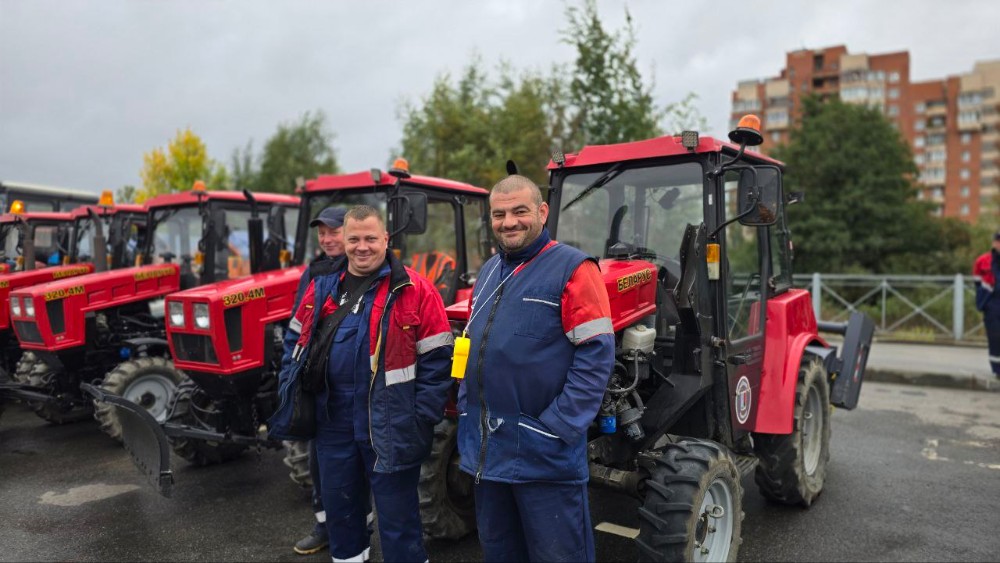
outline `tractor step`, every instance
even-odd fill
[[[733,453],[731,453],[733,460],[739,470],[741,477],[745,477],[753,473],[759,461],[757,457],[752,455],[744,455]]]

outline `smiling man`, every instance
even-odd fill
[[[549,210],[537,186],[524,176],[512,175],[497,183],[490,195],[491,222],[501,250],[482,267],[483,277],[476,283],[468,328],[470,355],[459,398],[459,445],[462,470],[473,475],[478,529],[485,561],[594,561],[595,555],[587,498],[588,467],[586,453],[587,430],[597,414],[614,362],[614,339],[607,293],[596,262],[575,248],[552,241],[544,226]]]
[[[370,206],[357,206],[348,211],[343,222],[347,269],[312,280],[292,321],[302,328],[290,367],[282,370],[281,382],[298,375],[302,388],[316,397],[315,441],[331,556],[334,561],[364,561],[369,557],[369,536],[366,523],[368,490],[374,497],[384,561],[425,561],[417,489],[421,462],[429,455],[435,424],[441,419],[451,380],[448,373],[453,340],[440,294],[430,282],[402,264],[388,249],[389,236],[380,213]],[[271,436],[285,437],[296,411],[289,401],[269,421]]]

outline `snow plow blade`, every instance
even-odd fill
[[[162,496],[169,498],[174,480],[170,466],[170,455],[171,449],[166,435],[156,420],[141,406],[119,396],[109,393],[103,389],[89,384],[82,384],[81,389],[99,401],[112,404],[117,410],[122,424],[122,437],[124,446],[136,466],[147,478]]]

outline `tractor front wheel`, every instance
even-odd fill
[[[445,418],[435,426],[433,443],[430,454],[421,467],[418,489],[420,512],[425,534],[432,538],[458,539],[468,534],[476,529],[475,512],[472,477],[459,469],[459,456],[457,444],[457,421]]]
[[[793,433],[786,435],[754,434],[754,448],[759,460],[755,475],[755,480],[761,493],[768,499],[782,504],[810,506],[822,491],[825,481],[827,464],[829,460],[830,422],[829,381],[826,369],[818,358],[814,358],[805,363],[800,370],[796,391],[793,425]]]
[[[92,416],[91,406],[58,398],[61,395],[59,381],[60,374],[32,352],[24,352],[16,367],[14,377],[15,381],[28,384],[42,389],[56,400],[46,401],[29,401],[29,406],[41,418],[51,423],[62,424],[84,420]]]
[[[735,561],[741,543],[742,507],[742,489],[739,470],[726,450],[713,442],[689,440],[669,445],[650,461],[645,500],[640,510],[640,530],[637,540],[640,561]]]
[[[227,424],[223,406],[204,393],[190,380],[180,385],[171,406],[169,421],[199,429],[225,433]],[[170,440],[174,453],[195,465],[204,466],[222,463],[239,457],[249,446],[243,444],[220,441],[213,441],[184,437],[171,437]]]
[[[171,361],[162,357],[143,357],[120,364],[106,375],[100,387],[111,393],[122,397],[145,408],[158,423],[166,422],[169,410],[178,386],[187,378],[182,372],[176,369]],[[99,423],[102,430],[115,440],[122,442],[122,430],[117,408],[111,404],[95,401],[94,417]]]

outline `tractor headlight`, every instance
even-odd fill
[[[23,301],[24,313],[25,317],[30,318],[35,318],[35,311],[34,307],[33,298],[29,297],[25,297]]]
[[[183,302],[173,301],[168,304],[168,313],[170,325],[174,327],[183,327],[185,323],[183,306]]]
[[[20,317],[22,312],[21,310],[21,306],[19,298],[15,296],[11,296],[11,306],[12,316]]]
[[[208,329],[210,325],[209,314],[209,308],[207,303],[195,303],[193,307],[193,317],[195,326],[200,329]]]

